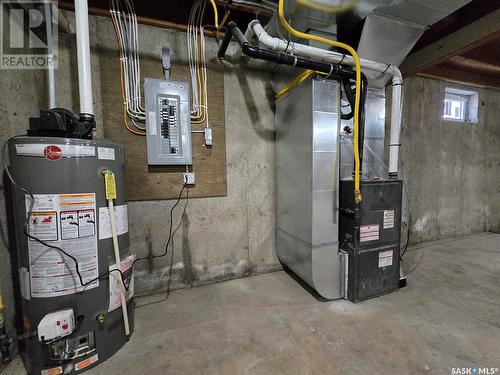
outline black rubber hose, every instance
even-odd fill
[[[343,88],[350,106],[351,110],[350,112],[345,114],[341,113],[341,119],[344,120],[349,120],[353,118],[354,116],[355,97],[353,91],[352,92],[351,80],[348,78],[343,78],[342,81]]]
[[[218,51],[217,55],[219,59],[223,59],[225,56],[227,49],[232,38],[232,34],[231,26],[232,22],[230,22],[227,27],[227,31],[222,41]]]
[[[366,112],[365,108],[366,104],[368,87],[368,81],[366,75],[363,73],[361,73],[361,95],[360,108],[359,131],[359,139],[358,143],[359,149],[360,167],[360,171],[362,171],[362,163],[364,151],[364,144],[365,126]]]

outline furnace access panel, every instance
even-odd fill
[[[189,93],[189,84],[184,82],[146,78],[144,86],[145,99],[147,143],[148,165],[187,165],[192,163],[191,132]]]

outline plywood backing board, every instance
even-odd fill
[[[116,143],[125,145],[126,170],[128,189],[128,199],[133,201],[176,198],[182,186],[182,174],[185,170],[185,166],[147,166],[146,137],[133,134],[126,129],[124,123],[122,101],[120,91],[120,69],[117,55],[102,53],[101,58],[101,82],[103,109],[103,124],[97,124],[104,129],[104,137]],[[213,130],[213,145],[210,149],[204,145],[204,133],[192,133],[193,164],[190,170],[196,172],[196,185],[189,191],[190,197],[204,197],[225,196],[227,191],[226,178],[224,106],[224,75],[223,68],[215,63],[207,67],[209,123]],[[141,59],[141,70],[142,78],[163,78],[161,60]],[[189,66],[173,61],[171,80],[190,82]],[[192,130],[203,130],[203,125],[192,124]]]

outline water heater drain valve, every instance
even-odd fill
[[[70,335],[75,329],[75,320],[74,316],[73,309],[66,309],[64,310],[60,310],[46,315],[40,322],[38,326],[38,337],[39,341],[47,341],[56,339],[64,337]]]

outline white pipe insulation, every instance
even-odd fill
[[[83,114],[93,115],[93,106],[92,91],[91,74],[90,51],[88,17],[88,5],[87,0],[75,0],[75,17],[76,27],[77,49],[78,70],[79,82],[80,113]]]
[[[398,172],[402,105],[402,88],[403,80],[400,70],[395,66],[364,59],[360,59],[360,63],[362,68],[390,75],[392,76],[392,97],[391,120],[389,160],[389,176],[396,177]],[[257,19],[250,22],[244,35],[249,39],[254,33],[257,37],[261,46],[275,51],[288,52],[294,55],[318,59],[322,61],[353,66],[355,65],[354,60],[352,56],[324,49],[287,41],[269,35]]]

